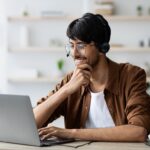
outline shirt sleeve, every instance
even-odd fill
[[[146,91],[147,87],[146,82],[146,74],[144,70],[139,68],[137,68],[132,72],[131,77],[131,79],[129,85],[130,85],[128,91],[129,89],[128,99],[126,107],[126,111],[128,123],[129,124],[140,126],[144,127],[150,134],[150,97],[147,93]]]
[[[65,76],[61,82],[56,85],[55,89],[54,89],[50,92],[49,92],[47,96],[43,97],[39,100],[38,99],[37,105],[39,105],[45,101],[54,94],[63,86],[70,80],[71,76],[71,74],[69,74]],[[60,104],[58,108],[56,108],[56,109],[51,116],[44,125],[44,126],[53,121],[61,116],[65,116],[66,110],[65,112],[66,108],[66,103],[67,99],[65,100],[64,101],[64,102]]]

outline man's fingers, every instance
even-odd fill
[[[45,132],[44,132],[40,135],[39,133],[41,140],[43,140],[53,137],[53,136],[57,136],[56,133],[55,129],[54,131],[49,132],[51,131]]]
[[[46,130],[50,127],[48,126],[46,127],[45,127],[38,129],[38,132]]]
[[[47,126],[47,127],[39,129],[38,131],[40,136],[45,134],[53,132],[58,129],[58,128],[51,126]]]
[[[41,128],[37,130],[39,131],[38,132],[42,131],[46,128]]]
[[[53,134],[49,133],[48,134],[41,136],[41,140],[44,140],[53,136],[51,135]]]
[[[88,70],[83,70],[79,69],[76,73],[76,74],[80,74],[84,76],[85,75],[89,76],[90,77],[91,76],[91,72],[87,71]]]
[[[90,74],[81,73],[80,75],[80,79],[83,80],[90,80]]]
[[[92,72],[92,67],[90,65],[86,64],[79,64],[81,65],[77,65],[77,68],[84,70],[88,70],[88,71]]]
[[[44,130],[39,132],[39,136],[41,136],[46,134],[51,131],[47,130]]]
[[[39,136],[46,134],[52,130],[51,127],[44,127],[46,128],[42,128],[38,130],[39,134]]]

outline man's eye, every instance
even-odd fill
[[[85,45],[82,44],[78,45],[78,47],[79,49],[83,49],[85,47],[83,46]]]
[[[75,47],[71,44],[68,46],[71,48]]]

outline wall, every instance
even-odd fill
[[[5,58],[6,54],[5,49],[6,41],[5,37],[6,33],[5,30],[6,32],[6,21],[4,13],[5,12],[4,1],[2,0],[0,0],[0,92],[4,92],[6,88],[6,76],[5,72],[6,68],[6,62]]]
[[[2,36],[0,36],[1,43],[0,60],[1,74],[0,78],[1,78],[0,90],[4,93],[8,93],[30,95],[32,101],[32,105],[35,106],[36,102],[40,97],[44,96],[54,87],[55,83],[52,84],[48,83],[12,83],[6,82],[7,77],[14,68],[35,68],[41,72],[45,75],[47,75],[51,78],[55,77],[56,67],[56,61],[60,58],[65,58],[65,71],[67,72],[72,70],[74,66],[73,61],[65,57],[65,49],[64,52],[41,53],[43,52],[33,53],[35,52],[27,53],[7,53],[7,49],[11,47],[17,47],[20,40],[19,29],[20,31],[20,26],[25,24],[29,27],[30,31],[30,45],[33,46],[40,46],[40,47],[49,45],[49,40],[55,38],[60,38],[65,43],[67,40],[65,33],[69,21],[58,21],[31,22],[29,23],[23,22],[7,23],[6,17],[11,16],[16,16],[21,15],[23,11],[26,7],[31,15],[40,16],[42,11],[47,10],[56,10],[65,12],[65,14],[80,16],[83,12],[83,1],[77,0],[76,1],[70,0],[6,0],[1,0],[0,3],[2,23],[0,25],[0,31],[2,32]],[[136,21],[123,22],[119,21],[116,22],[110,21],[110,25],[112,29],[112,36],[111,43],[119,42],[126,45],[131,46],[138,46],[139,41],[144,39],[145,40],[150,38],[149,21],[140,22]],[[145,68],[145,61],[150,62],[149,56],[150,52],[129,52],[131,53],[123,52],[111,52],[108,56],[119,62],[130,62]],[[132,1],[128,0],[125,1],[115,0],[117,9],[116,13],[124,15],[136,15],[136,7],[139,3],[145,8],[144,14],[147,14],[146,10],[150,7],[150,0],[136,0]],[[90,9],[93,10],[93,3],[94,2],[90,1]]]
[[[19,46],[20,40],[20,34],[18,31],[22,25],[26,24],[29,28],[30,32],[30,46],[47,47],[50,39],[54,39],[60,37],[62,41],[66,41],[66,37],[65,34],[67,26],[69,22],[63,21],[57,21],[57,23],[49,21],[43,22],[32,22],[28,23],[24,22],[18,23],[5,23],[6,29],[6,40],[5,51],[10,48],[14,48]],[[41,52],[37,53],[24,53],[26,54],[18,53],[7,53],[6,57],[7,61],[7,67],[6,65],[7,70],[6,73],[8,77],[12,71],[17,68],[35,68],[40,71],[43,75],[47,75],[51,78],[55,76],[55,72],[57,71],[56,62],[60,57],[66,59],[65,52],[64,48],[64,52],[60,52],[44,53]],[[37,16],[41,15],[41,12],[46,10],[59,11],[63,11],[67,14],[75,15],[76,14],[80,15],[80,11],[76,11],[79,6],[80,8],[80,1],[73,2],[69,0],[61,1],[55,0],[57,1],[41,0],[32,1],[30,0],[12,0],[5,0],[3,5],[5,8],[3,15],[4,17],[21,15],[23,10],[27,8],[30,15]],[[53,88],[55,84],[43,83],[44,84],[38,83],[26,83],[22,84],[18,83],[14,83],[14,84],[7,82],[6,87],[4,91],[7,93],[30,95],[32,101],[33,107],[36,103],[37,99],[45,95]],[[73,62],[65,64],[66,71],[68,70],[72,70],[73,66]],[[9,4],[12,3],[12,5]]]

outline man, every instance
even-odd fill
[[[66,45],[67,55],[71,55],[75,63],[75,67],[74,71],[66,76],[61,83],[56,86],[56,89],[49,93],[47,97],[41,99],[38,103],[39,104],[34,110],[35,119],[39,130],[39,134],[43,140],[44,139],[54,136],[64,138],[72,138],[84,140],[99,141],[121,141],[144,142],[150,131],[150,97],[146,92],[146,75],[144,70],[136,66],[129,64],[119,64],[110,60],[106,56],[106,54],[109,50],[109,43],[111,31],[107,21],[100,15],[96,14],[86,13],[84,16],[71,22],[67,30],[67,35],[69,39],[69,44]],[[65,122],[65,129],[49,126],[46,127],[47,124],[62,115],[64,116]]]

